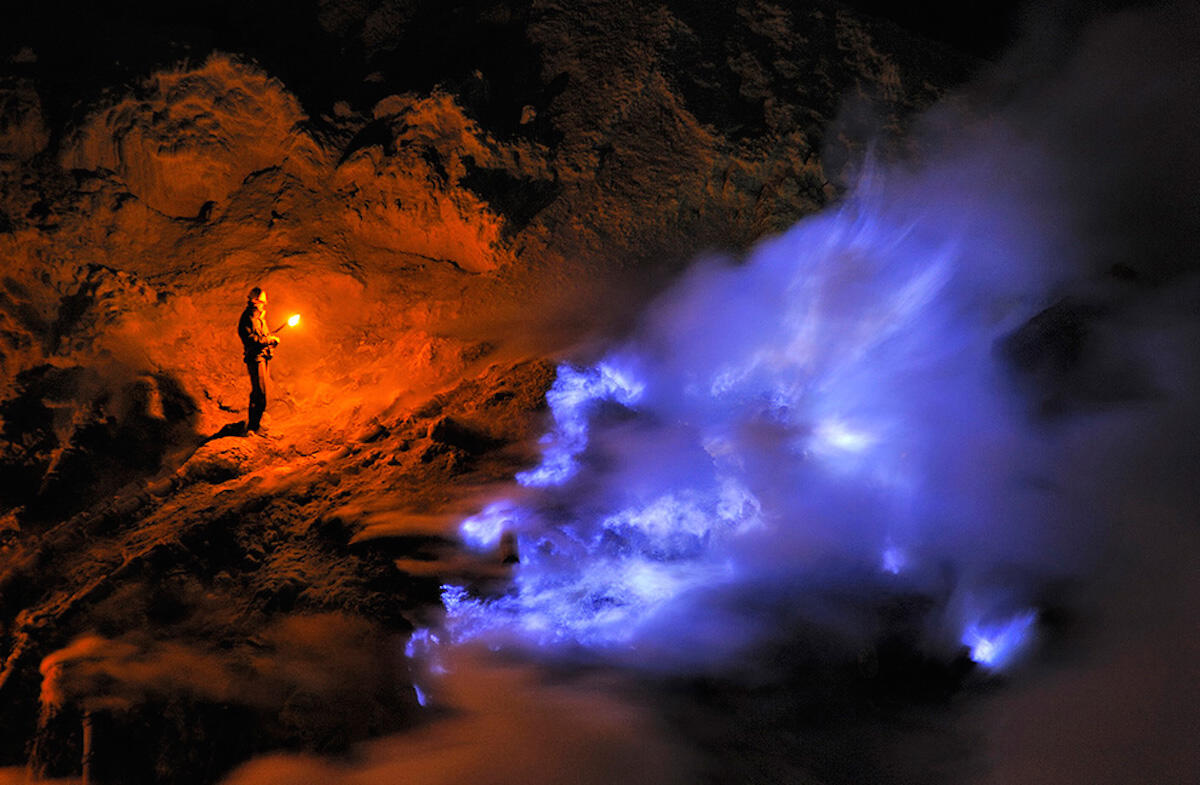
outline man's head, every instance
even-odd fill
[[[248,299],[250,303],[261,307],[265,306],[267,299],[267,293],[260,287],[253,287],[248,294]]]

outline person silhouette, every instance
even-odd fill
[[[269,377],[268,367],[273,348],[279,343],[279,338],[270,332],[267,326],[265,312],[268,294],[260,287],[254,287],[249,292],[247,304],[238,322],[238,333],[243,345],[245,362],[250,379],[251,387],[245,433],[255,433],[261,430],[261,420],[266,408]]]

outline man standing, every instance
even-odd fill
[[[257,432],[261,429],[261,419],[266,407],[267,386],[269,377],[268,364],[272,354],[272,348],[279,343],[279,338],[271,334],[267,326],[265,315],[267,296],[263,288],[255,287],[249,292],[247,305],[239,320],[238,333],[244,348],[244,358],[251,382],[248,417],[246,425],[246,433]]]

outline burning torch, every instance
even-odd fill
[[[295,327],[300,321],[300,314],[295,314],[288,318],[286,322],[282,324],[271,332],[280,332],[286,327]]]

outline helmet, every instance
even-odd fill
[[[265,303],[267,300],[266,292],[260,287],[253,287],[248,294],[248,301],[255,302],[257,301]]]

